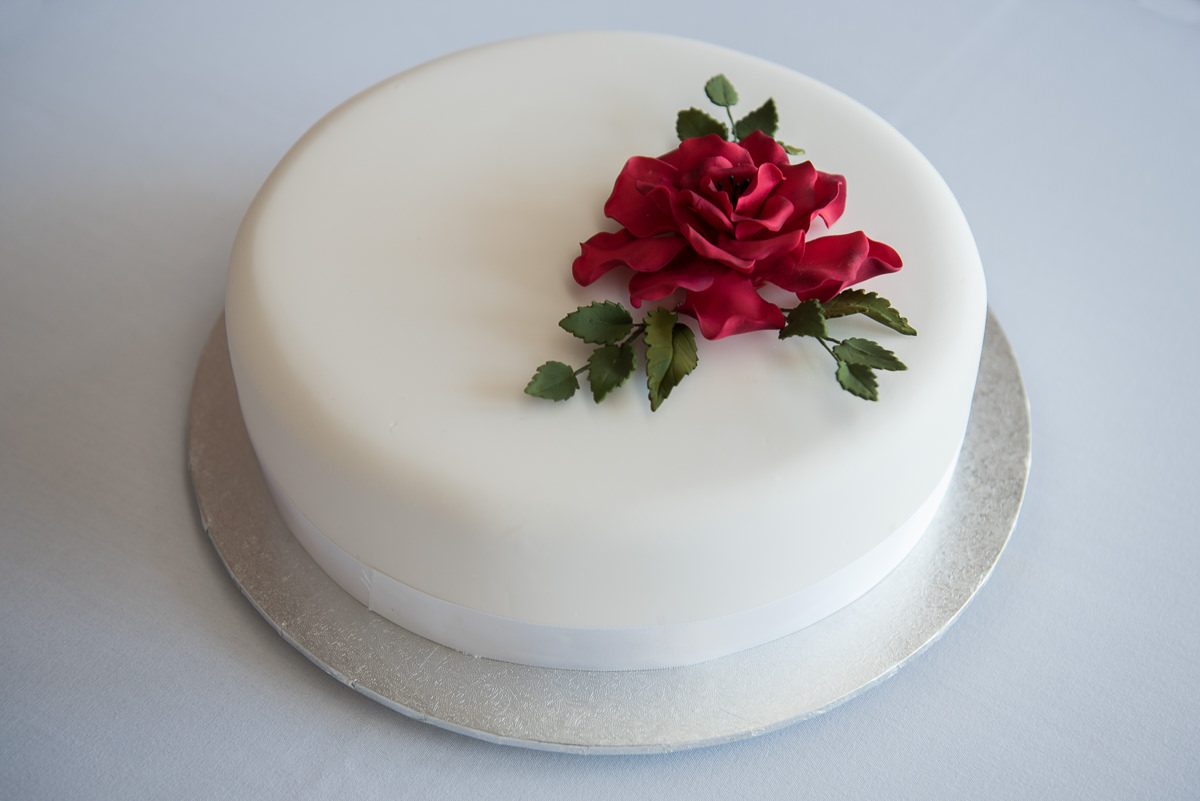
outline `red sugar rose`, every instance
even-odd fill
[[[806,239],[811,224],[819,216],[830,226],[842,215],[845,203],[845,178],[817,171],[809,162],[792,165],[783,146],[758,130],[733,143],[714,134],[684,140],[677,149],[658,158],[634,157],[625,164],[605,205],[604,213],[624,227],[615,233],[598,233],[583,244],[572,269],[576,282],[586,286],[621,264],[635,271],[628,285],[632,304],[658,300],[682,289],[684,296],[677,310],[695,317],[705,338],[714,339],[755,330],[783,328],[785,321],[783,311],[758,293],[767,283],[795,294],[798,300],[828,301],[843,289],[875,276],[900,270],[902,260],[890,246],[869,239],[861,232]]]

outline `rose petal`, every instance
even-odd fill
[[[736,218],[753,218],[758,216],[761,208],[784,178],[779,168],[773,164],[768,164],[760,167],[756,170],[745,192],[738,197],[735,209]]]
[[[779,307],[766,301],[759,295],[750,279],[727,271],[722,271],[714,276],[713,284],[706,290],[689,292],[678,310],[696,317],[703,336],[709,339],[717,339],[732,335],[758,330],[783,328],[785,318]]]
[[[785,227],[789,229],[803,228],[808,229],[815,218],[819,215],[827,225],[832,225],[842,214],[845,204],[845,179],[841,176],[821,172],[815,169],[809,161],[798,165],[790,165],[782,169],[785,181],[773,192],[775,196],[787,198],[794,205],[795,214]]]
[[[719,263],[735,271],[748,274],[753,270],[754,265],[753,261],[740,258],[709,241],[694,226],[682,226],[680,232],[695,252],[700,256]],[[724,241],[733,241],[726,237]]]
[[[772,164],[782,168],[789,164],[789,158],[785,149],[773,138],[760,131],[755,131],[741,139],[741,144],[749,154],[756,165]]]
[[[692,258],[685,260],[678,259],[672,264],[660,271],[647,273],[637,273],[630,279],[629,286],[631,301],[635,307],[640,308],[642,301],[656,301],[680,289],[697,291],[706,289],[712,285],[715,273],[724,269],[706,260]]]
[[[783,197],[774,196],[767,199],[760,209],[757,217],[751,218],[741,218],[740,214],[733,217],[735,222],[734,233],[735,237],[740,240],[747,240],[765,231],[779,232],[792,217],[795,210],[794,206],[790,201]],[[797,233],[802,233],[804,229],[794,229]]]
[[[585,287],[617,266],[627,266],[638,271],[656,271],[667,265],[688,243],[679,235],[667,235],[648,238],[636,238],[626,228],[614,233],[600,232],[581,244],[581,255],[575,259],[572,269],[575,280]]]
[[[716,134],[710,134],[703,137],[690,138],[683,141],[677,151],[678,155],[677,165],[682,179],[680,186],[685,187],[689,184],[687,176],[710,171],[717,165],[723,163],[726,170],[737,165],[755,166],[749,153],[737,143],[726,141]]]
[[[800,300],[816,299],[824,303],[845,288],[882,274],[894,272],[901,268],[902,263],[896,251],[885,244],[871,240],[862,231],[841,235],[829,235],[810,240],[805,245],[799,264],[791,269],[766,268],[756,273],[756,277],[761,277],[786,290],[795,293]]]
[[[604,207],[605,215],[617,221],[637,237],[649,237],[675,230],[670,214],[670,196],[676,192],[675,185],[679,176],[676,168],[659,159],[635,157],[628,160],[616,180],[613,190]]]
[[[734,228],[729,216],[732,207],[727,195],[720,194],[719,198],[724,200],[723,204],[719,203],[715,204],[707,198],[691,190],[685,190],[677,195],[671,211],[677,225],[706,225],[718,231],[732,233]]]
[[[802,252],[805,234],[804,230],[797,230],[775,236],[765,236],[747,240],[733,239],[723,236],[718,238],[718,246],[725,252],[734,257],[754,264],[753,268],[756,278],[762,262],[771,262],[785,258],[789,254],[796,250],[795,258],[785,260],[787,264],[798,263]]]

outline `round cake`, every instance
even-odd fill
[[[229,348],[244,421],[272,495],[292,532],[333,579],[370,608],[418,634],[474,655],[550,667],[610,670],[681,666],[753,647],[822,619],[864,594],[905,557],[932,519],[954,469],[971,406],[987,311],[979,254],[959,206],[937,172],[903,137],[867,109],[812,79],[749,56],[687,40],[644,34],[582,33],[540,36],[477,48],[405,72],[355,96],[316,124],[273,170],[244,219],[233,250],[225,304]],[[840,390],[829,355],[813,338],[781,340],[773,330],[698,342],[699,367],[652,413],[642,372],[597,405],[585,393],[558,404],[522,392],[536,367],[549,359],[581,364],[591,349],[556,326],[566,313],[597,300],[629,301],[625,274],[581,288],[571,276],[580,241],[620,227],[603,214],[616,177],[631,155],[655,156],[676,148],[675,111],[705,104],[704,82],[720,72],[735,83],[747,109],[774,97],[781,140],[802,147],[817,169],[846,177],[846,210],[828,233],[863,231],[899,252],[904,269],[859,285],[887,297],[920,334],[905,337],[860,316],[837,319],[839,335],[870,337],[903,359],[909,370],[882,375],[877,403]]]

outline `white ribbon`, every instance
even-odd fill
[[[263,469],[269,489],[285,522],[304,548],[334,581],[371,610],[410,631],[451,648],[477,656],[542,667],[588,670],[631,670],[676,667],[724,656],[791,634],[830,615],[865,594],[904,559],[927,528],[943,498],[954,470],[953,464],[931,495],[899,529],[860,559],[824,579],[789,596],[755,608],[707,620],[657,626],[622,628],[576,628],[523,622],[451,603],[413,588],[362,563],[338,547],[308,521]]]

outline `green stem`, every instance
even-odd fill
[[[631,343],[636,339],[644,334],[647,326],[643,323],[638,323],[634,325],[630,335],[619,345],[627,345]]]
[[[730,106],[724,106],[730,123],[730,134],[734,142],[738,142],[740,141],[735,132],[736,124],[732,115]]]
[[[831,356],[837,360],[836,355],[832,351],[827,342],[832,342],[839,345],[842,343],[839,340],[832,338],[815,337]]]

